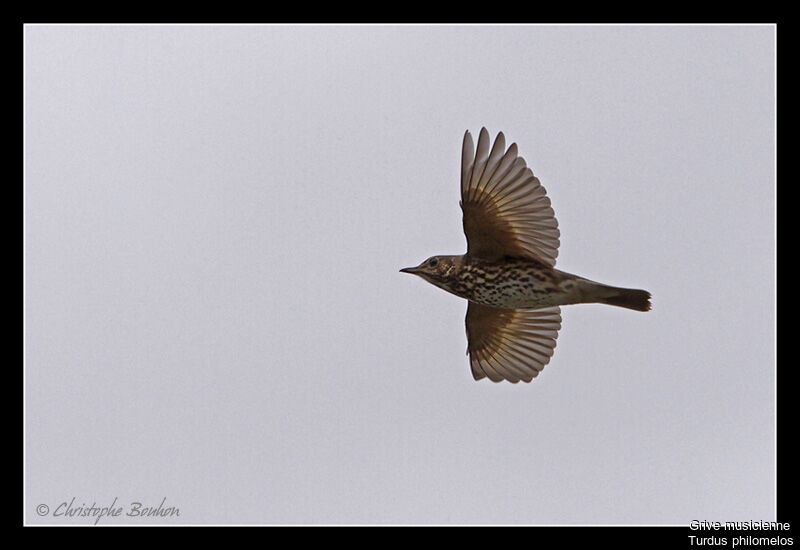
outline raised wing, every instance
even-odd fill
[[[473,376],[476,381],[486,377],[495,382],[506,380],[515,383],[520,381],[529,382],[538,375],[553,355],[561,322],[560,307],[552,307],[533,310],[520,310],[500,309],[469,302],[466,318],[466,328],[468,340],[468,351]]]
[[[473,148],[473,142],[469,130],[465,133],[462,150],[461,207],[463,211],[463,223],[468,245],[467,256],[491,261],[507,256],[535,259],[551,267],[555,265],[558,250],[560,234],[557,221],[544,188],[526,165],[525,160],[517,155],[517,147],[514,142],[506,151],[504,133],[499,133],[490,152],[490,139],[486,128],[481,128],[476,152]]]

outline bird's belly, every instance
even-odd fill
[[[494,307],[511,309],[540,308],[571,303],[575,303],[578,298],[578,293],[575,285],[559,285],[549,282],[542,283],[538,281],[526,282],[511,280],[473,289],[473,295],[468,298],[472,301]]]

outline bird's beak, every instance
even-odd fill
[[[400,272],[406,273],[415,274],[419,271],[419,267],[408,267],[400,270]]]

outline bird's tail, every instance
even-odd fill
[[[651,295],[648,291],[637,289],[630,289],[604,286],[604,296],[598,298],[597,302],[601,303],[625,308],[638,311],[649,311],[651,307],[650,299]]]

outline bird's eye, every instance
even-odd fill
[[[439,262],[440,261],[436,258],[431,258],[433,259],[429,260],[429,266],[432,267],[436,267],[436,266]]]

